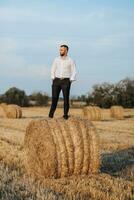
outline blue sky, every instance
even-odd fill
[[[53,59],[59,54],[58,49],[60,44],[64,43],[68,44],[70,48],[69,55],[76,62],[77,72],[77,81],[73,82],[71,89],[71,95],[78,95],[85,94],[90,91],[94,83],[111,82],[115,83],[126,77],[134,77],[134,0],[93,0],[66,1],[60,0],[51,0],[47,1],[43,0],[25,0],[21,1],[15,0],[1,0],[0,3],[0,84],[0,93],[4,92],[9,88],[13,86],[23,89],[29,94],[35,91],[44,91],[51,95],[51,87],[50,70]]]

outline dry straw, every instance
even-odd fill
[[[91,121],[98,121],[102,120],[102,112],[100,107],[96,106],[86,106],[83,108],[83,112],[84,116],[85,117]]]
[[[124,117],[124,108],[121,106],[112,106],[110,109],[110,113],[112,118],[121,119],[125,118]]]
[[[0,104],[0,105],[3,109],[4,113],[4,116],[8,118],[14,118],[12,119],[17,118],[21,118],[22,116],[22,110],[20,106],[12,104],[8,105],[4,103]]]
[[[100,161],[99,156],[99,141],[98,136],[94,127],[89,120],[78,117],[71,117],[67,120],[60,118],[54,119],[45,118],[47,119],[33,121],[29,124],[26,130],[26,133],[24,141],[25,152],[26,156],[25,165],[28,173],[36,177],[41,178],[57,178],[83,174],[97,173],[99,170]]]

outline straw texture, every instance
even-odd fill
[[[5,112],[4,116],[8,118],[14,118],[12,119],[18,118],[22,118],[22,110],[20,106],[13,104],[8,105],[4,103],[0,104],[0,106],[3,108],[4,114]]]
[[[85,106],[83,109],[83,113],[84,117],[90,120],[91,121],[98,121],[102,120],[102,115],[101,108],[97,106]]]
[[[110,109],[110,113],[112,118],[121,119],[125,118],[124,117],[124,108],[121,106],[112,106]]]
[[[78,117],[70,117],[67,121],[61,118],[51,119],[47,118],[42,120],[31,121],[27,128],[24,141],[25,152],[26,156],[25,165],[27,170],[29,174],[31,174],[36,177],[53,178],[68,177],[66,176],[85,174],[93,173],[97,173],[99,170],[100,161],[99,156],[99,139],[95,129],[91,122],[89,120]]]

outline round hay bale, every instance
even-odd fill
[[[0,106],[4,106],[8,104],[5,103],[1,103]]]
[[[48,118],[40,120],[33,121],[27,126],[24,142],[25,155],[26,155],[25,165],[28,173],[35,177],[40,178],[56,178],[65,177],[73,175],[96,173],[99,171],[100,162],[99,149],[99,141],[98,136],[95,129],[93,125],[89,120],[78,117],[70,117],[67,121],[62,118],[52,119]]]
[[[20,106],[13,104],[8,105],[4,104],[1,104],[1,108],[2,107],[5,114],[5,117],[9,118],[13,118],[13,119],[17,118],[21,118],[22,116],[22,110]]]
[[[12,106],[15,110],[16,108],[16,118],[22,118],[22,108],[19,106],[14,104],[10,104],[10,106]]]
[[[3,107],[6,106],[6,103],[1,103],[0,106],[0,117],[4,118],[3,117],[5,118],[6,116],[6,114]]]
[[[110,109],[110,114],[112,118],[119,119],[123,119],[124,117],[124,108],[121,106],[112,106]]]
[[[97,106],[85,106],[83,109],[83,113],[85,118],[89,119],[91,121],[98,121],[102,120],[102,115],[101,108]]]

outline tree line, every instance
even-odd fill
[[[15,104],[23,107],[26,106],[26,107],[29,106],[33,105],[34,106],[47,106],[49,98],[50,97],[46,94],[48,93],[42,92],[35,92],[30,95],[27,95],[25,91],[23,90],[21,90],[15,87],[13,87],[11,88],[4,93],[5,94],[0,95],[0,103],[4,103],[2,102],[9,104]]]
[[[83,95],[75,97],[71,97],[71,102],[80,101],[85,102],[87,106],[88,105],[95,105],[99,106],[103,108],[108,108],[112,106],[113,105],[121,105],[126,108],[130,108],[134,107],[134,79],[126,78],[122,80],[115,84],[106,82],[99,84],[94,84],[92,88],[92,92],[88,92],[87,95]],[[51,98],[47,93],[43,92],[35,92],[29,95],[26,94],[26,92],[15,87],[12,87],[3,94],[0,95],[0,103],[16,104],[20,106],[32,106],[30,105],[37,106],[46,106],[48,105],[48,101],[52,99]]]
[[[85,95],[80,96],[78,97],[79,101],[80,99],[86,102],[88,106],[89,105],[95,105],[99,106],[103,108],[108,108],[112,106],[113,105],[120,105],[124,107],[125,108],[133,108],[134,106],[134,79],[126,78],[122,80],[115,84],[105,82],[101,84],[97,84],[93,85],[92,90],[92,92],[89,92],[87,96]]]

